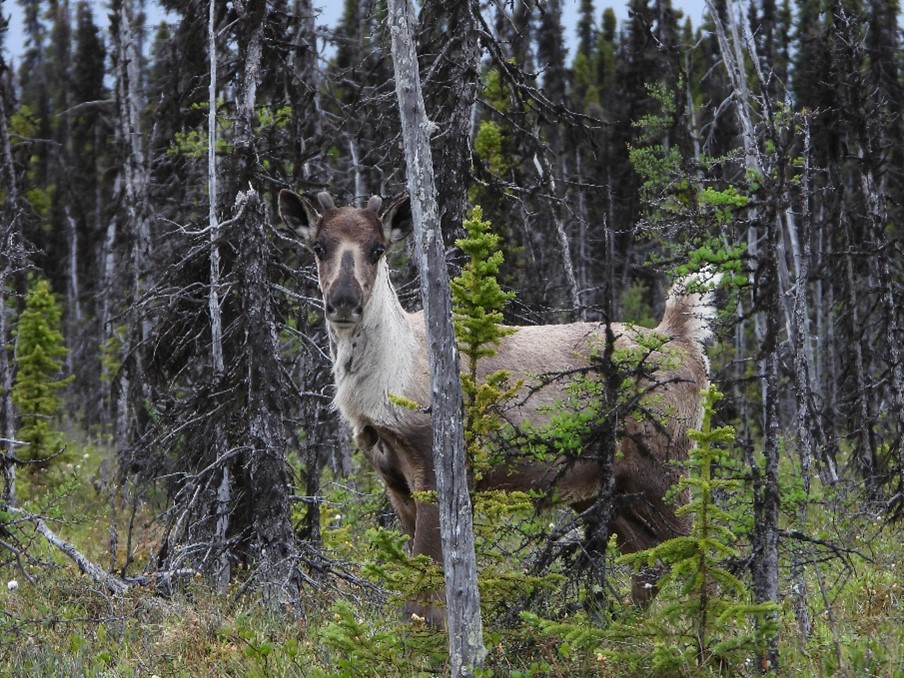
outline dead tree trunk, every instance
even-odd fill
[[[753,465],[755,526],[753,538],[753,583],[756,602],[779,602],[779,579],[778,556],[779,534],[779,489],[778,485],[779,431],[778,335],[780,326],[779,315],[781,307],[780,284],[777,256],[782,232],[779,222],[779,195],[784,190],[782,186],[773,186],[762,210],[750,213],[751,224],[762,223],[765,229],[762,252],[758,248],[759,240],[754,226],[748,230],[749,252],[759,268],[758,298],[754,318],[756,333],[761,349],[759,361],[761,389],[763,401],[764,467],[762,475],[757,465]],[[723,14],[718,13],[711,0],[705,0],[713,22],[724,66],[735,93],[735,109],[741,131],[746,168],[766,178],[765,160],[754,122],[755,111],[752,103],[744,57],[744,46],[750,51],[753,64],[759,63],[752,41],[742,41],[734,8]],[[778,671],[778,637],[769,638],[763,665],[774,671]]]
[[[26,252],[22,246],[18,211],[19,196],[15,168],[8,134],[6,106],[7,96],[5,81],[2,76],[4,65],[0,55],[0,176],[6,189],[5,201],[0,211],[0,465],[3,477],[3,490],[0,496],[0,507],[15,505],[15,415],[12,399],[12,366],[7,348],[9,331],[7,320],[7,286],[11,277],[27,262]]]
[[[256,191],[250,190],[237,196],[235,217],[241,224],[237,267],[241,310],[245,325],[242,361],[246,391],[247,449],[243,473],[251,518],[251,535],[250,544],[256,583],[269,607],[282,607],[299,604],[299,589],[297,573],[298,555],[291,517],[289,498],[288,437],[282,416],[283,400],[287,394],[285,370],[280,359],[274,312],[270,300],[270,283],[267,270],[268,246],[265,229],[268,222],[265,209]]]
[[[432,384],[433,443],[443,554],[451,669],[453,677],[471,675],[481,666],[485,655],[474,549],[472,517],[463,434],[463,406],[459,374],[459,361],[452,320],[450,289],[437,204],[430,136],[435,127],[426,117],[414,38],[416,20],[414,9],[408,0],[390,0],[389,19],[394,67],[416,240],[416,252],[422,283],[421,289],[427,327],[428,355]]]
[[[20,216],[17,207],[18,200],[13,189],[9,202],[0,209],[0,466],[3,478],[3,488],[0,494],[0,508],[14,506],[16,502],[16,481],[15,433],[16,429],[15,410],[12,400],[13,367],[8,348],[10,339],[9,308],[7,303],[9,296],[9,286],[15,276],[22,274],[28,268],[30,253],[22,238],[19,224]],[[0,144],[5,144],[8,138],[4,135],[0,140]],[[2,105],[0,105],[0,120],[3,114]]]
[[[222,379],[225,369],[220,289],[220,227],[217,212],[218,183],[217,178],[217,55],[216,0],[210,0],[208,18],[209,104],[208,119],[208,191],[209,199],[208,222],[209,248],[209,268],[208,311],[210,322],[212,379],[214,383]],[[226,545],[229,528],[233,488],[232,470],[230,463],[223,463],[220,471],[221,475],[216,497],[217,516],[214,533],[215,548],[220,553],[218,566],[214,576],[214,583],[219,591],[226,592],[231,576],[231,563]],[[228,448],[222,426],[216,426],[212,443],[218,454]]]
[[[282,607],[300,603],[297,573],[298,557],[289,504],[288,434],[281,414],[289,389],[285,387],[286,377],[280,358],[268,270],[268,246],[264,228],[267,223],[266,210],[256,190],[252,188],[237,195],[235,217],[240,235],[236,268],[244,335],[239,358],[245,377],[246,441],[247,449],[243,472],[250,519],[250,549],[257,585],[269,607]],[[243,188],[253,182],[257,161],[257,150],[253,131],[257,102],[257,88],[260,81],[263,36],[269,13],[267,3],[247,1],[234,3],[238,21],[236,30],[241,68],[236,94],[235,145],[235,185]]]
[[[426,112],[444,133],[431,144],[436,167],[443,168],[435,177],[440,224],[446,245],[451,245],[461,232],[467,201],[467,191],[471,182],[472,143],[475,105],[478,85],[480,52],[478,23],[480,15],[479,3],[474,0],[465,0],[457,2],[423,2],[422,38],[426,48],[421,53],[438,55],[430,67],[430,78],[423,83]]]
[[[127,3],[119,0],[112,5],[113,54],[115,66],[115,90],[118,142],[122,154],[121,181],[125,230],[130,242],[129,270],[132,276],[129,304],[128,327],[123,349],[126,360],[121,376],[117,404],[115,443],[119,450],[128,448],[131,427],[144,428],[138,414],[144,411],[143,404],[151,401],[143,356],[151,329],[141,300],[148,289],[147,268],[151,248],[150,227],[150,207],[148,201],[149,171],[145,156],[140,114],[144,104],[140,90],[139,51],[131,24],[131,18]],[[129,403],[142,405],[129,411]]]

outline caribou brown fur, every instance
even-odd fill
[[[399,199],[383,211],[381,199],[373,197],[365,208],[336,207],[328,193],[318,194],[319,205],[286,189],[279,196],[280,214],[316,256],[331,346],[336,391],[335,404],[353,429],[357,445],[381,476],[404,531],[412,537],[411,550],[442,562],[437,506],[417,499],[414,494],[435,489],[430,403],[430,386],[423,312],[405,312],[391,284],[385,252],[412,230],[409,199]],[[700,425],[701,391],[708,385],[708,362],[703,350],[713,312],[708,293],[688,292],[686,281],[676,283],[669,294],[661,323],[654,330],[612,323],[616,349],[639,347],[638,340],[656,333],[663,342],[645,362],[655,367],[644,376],[644,387],[652,396],[645,416],[627,418],[613,465],[616,499],[610,524],[624,553],[640,550],[687,532],[688,525],[663,498],[678,477],[690,444],[686,429]],[[484,375],[503,368],[524,385],[503,414],[515,427],[529,420],[534,428],[547,424],[554,407],[566,401],[565,378],[553,378],[587,369],[604,346],[604,325],[582,322],[569,324],[519,327],[499,342],[496,355],[482,360],[478,367]],[[485,472],[476,489],[539,490],[581,512],[593,505],[601,489],[600,466],[594,459],[542,462],[522,457]],[[416,401],[423,409],[413,410],[392,404],[390,394]]]

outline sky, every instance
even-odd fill
[[[0,0],[0,10],[4,16],[10,18],[9,30],[4,41],[4,60],[8,63],[15,63],[24,50],[24,38],[22,32],[22,10],[16,0]],[[580,0],[562,0],[563,22],[566,32],[566,41],[570,46],[576,43],[575,36],[580,4]],[[314,1],[315,6],[321,11],[317,21],[318,25],[334,26],[340,18],[344,4],[341,0]],[[682,10],[691,19],[694,26],[699,26],[704,10],[704,0],[672,0],[674,8]],[[613,7],[620,22],[627,18],[627,0],[623,2],[614,2],[610,0],[595,0],[597,20],[601,17],[604,8]],[[166,17],[155,0],[147,0],[146,11],[148,15],[148,24],[153,27]],[[95,21],[98,25],[105,25],[109,4],[108,0],[89,0],[94,7]],[[73,8],[76,0],[72,0]]]

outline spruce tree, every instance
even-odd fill
[[[639,629],[629,629],[630,635],[652,639],[652,653],[645,647],[640,653],[613,651],[612,656],[630,661],[636,670],[661,675],[685,674],[689,671],[716,670],[733,674],[755,652],[761,651],[769,637],[777,632],[775,613],[778,607],[770,601],[757,604],[749,602],[745,584],[726,568],[725,560],[741,556],[735,545],[738,540],[731,527],[739,522],[737,517],[719,505],[715,497],[733,495],[742,483],[731,475],[728,447],[734,443],[735,433],[731,426],[713,427],[714,406],[723,396],[714,385],[704,391],[703,418],[700,430],[690,430],[688,434],[696,444],[687,461],[688,475],[680,480],[676,489],[678,493],[689,491],[690,501],[676,510],[679,515],[694,515],[694,521],[689,535],[668,540],[648,550],[620,557],[621,562],[665,566],[665,572],[658,582],[661,592],[656,604]]]
[[[38,461],[40,466],[46,467],[52,458],[58,459],[64,443],[64,436],[54,428],[54,418],[62,409],[62,400],[59,393],[73,378],[62,376],[63,364],[61,359],[68,353],[60,330],[61,312],[47,279],[37,278],[32,281],[15,334],[15,361],[17,370],[12,389],[12,398],[19,414],[20,422],[17,437],[28,444],[20,453],[21,458],[31,461]]]
[[[502,420],[494,410],[495,406],[509,399],[518,388],[508,385],[508,373],[502,369],[478,380],[478,363],[480,359],[495,355],[495,346],[504,335],[511,334],[514,330],[502,326],[502,308],[515,294],[501,290],[496,278],[503,261],[499,236],[491,231],[491,224],[484,219],[481,206],[475,206],[463,225],[467,235],[455,242],[469,257],[460,275],[451,281],[451,285],[455,330],[461,353],[466,362],[466,368],[461,377],[465,408],[465,440],[470,462],[477,478],[492,464],[488,450],[489,437],[501,428]]]

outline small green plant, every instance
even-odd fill
[[[61,311],[46,279],[34,278],[31,284],[15,333],[16,340],[15,351],[16,374],[11,394],[19,415],[20,422],[16,437],[29,444],[20,451],[20,457],[26,460],[41,462],[40,466],[47,466],[51,459],[57,459],[64,446],[64,436],[54,428],[54,418],[61,412],[62,402],[59,392],[73,380],[73,376],[62,376],[64,367],[61,359],[68,354],[60,327]]]
[[[430,600],[438,604],[443,583],[442,571],[427,555],[410,556],[404,551],[408,537],[395,531],[380,529],[367,530],[367,536],[371,550],[370,556],[363,566],[362,570],[364,574],[374,581],[380,581],[398,602],[413,600]]]
[[[640,192],[646,216],[641,227],[659,241],[665,251],[663,258],[651,257],[651,263],[660,263],[664,260],[684,261],[683,265],[674,267],[674,274],[680,277],[709,267],[726,274],[725,285],[742,284],[744,280],[742,262],[747,246],[743,243],[734,244],[728,228],[739,213],[747,207],[751,195],[759,189],[758,178],[749,173],[739,185],[727,183],[715,169],[732,161],[734,157],[682,156],[677,145],[670,140],[679,121],[674,91],[659,83],[647,85],[648,96],[657,104],[657,110],[635,121],[636,139],[629,147],[629,160],[641,180]]]
[[[366,617],[360,616],[350,604],[339,600],[332,608],[333,618],[319,631],[320,639],[334,653],[336,669],[327,675],[354,678],[365,675],[384,676],[425,675],[435,673],[445,662],[445,639],[443,634],[420,623],[402,624],[398,623],[374,627]]]
[[[332,617],[318,632],[319,640],[336,654],[334,660],[339,671],[328,675],[343,676],[374,675],[412,675],[432,670],[445,663],[445,640],[441,631],[428,625],[415,614],[403,621],[398,614],[398,607],[405,601],[419,600],[437,604],[441,597],[443,578],[440,568],[425,555],[411,557],[404,550],[408,537],[393,531],[373,529],[367,531],[370,553],[361,571],[368,579],[378,582],[390,595],[391,606],[387,609],[392,618],[375,627],[363,612],[344,600],[337,601],[332,607]]]
[[[490,440],[503,426],[497,408],[515,395],[521,383],[511,384],[508,371],[500,370],[487,375],[481,380],[478,376],[478,361],[496,354],[496,348],[501,338],[515,331],[502,325],[502,308],[514,295],[501,289],[496,278],[503,261],[499,236],[491,231],[491,223],[483,219],[482,208],[475,206],[463,225],[467,235],[455,242],[469,257],[460,274],[451,283],[455,330],[460,349],[466,361],[466,368],[461,377],[465,408],[464,434],[469,458],[476,478],[480,478],[494,463]]]
[[[694,515],[689,536],[674,538],[645,551],[622,556],[619,562],[660,567],[664,573],[658,583],[661,593],[650,613],[635,631],[652,642],[652,650],[607,650],[614,658],[629,660],[640,670],[669,675],[690,675],[701,670],[732,673],[764,646],[766,640],[777,632],[777,608],[773,603],[753,604],[743,583],[725,567],[724,561],[740,556],[734,545],[737,539],[731,528],[736,518],[718,506],[715,499],[717,493],[729,493],[738,490],[739,480],[721,477],[715,471],[727,456],[726,447],[735,441],[734,429],[730,426],[712,427],[714,404],[723,396],[714,385],[704,391],[702,426],[699,431],[688,431],[696,446],[689,452],[688,474],[679,481],[675,492],[689,494],[689,501],[675,511],[680,515]]]
[[[511,161],[505,154],[503,150],[505,139],[503,128],[493,120],[483,120],[479,125],[474,142],[475,153],[485,162],[490,172],[498,176],[504,176],[511,168]]]

